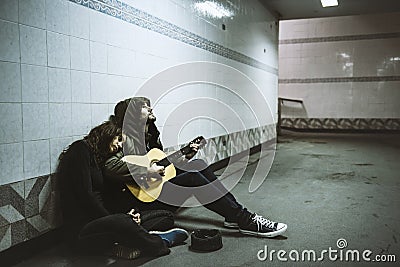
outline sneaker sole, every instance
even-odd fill
[[[239,229],[239,227],[237,223],[232,222],[228,222],[224,221],[224,224],[223,224],[225,228],[235,229]]]
[[[189,233],[184,229],[180,228],[174,228],[166,231],[149,231],[149,234],[163,235],[168,234],[175,231],[178,231],[177,235],[174,238],[173,236],[174,240],[166,238],[160,237],[168,243],[168,247],[172,247],[181,244],[190,237]]]
[[[240,229],[239,228],[239,232],[243,234],[255,236],[262,237],[274,237],[280,235],[286,231],[287,229],[287,225],[284,225],[286,226],[278,230],[273,232],[265,233],[256,232]]]
[[[188,238],[190,236],[188,232],[186,230],[179,228],[174,228],[166,231],[149,231],[149,234],[165,234],[170,233],[177,230],[186,234]]]

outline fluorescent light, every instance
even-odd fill
[[[321,0],[321,3],[323,7],[327,7],[338,6],[338,0]]]
[[[225,8],[220,4],[215,2],[210,1],[207,1],[203,2],[199,2],[194,4],[195,9],[196,9],[203,14],[206,15],[217,18],[228,17],[230,17],[234,15],[231,11]]]

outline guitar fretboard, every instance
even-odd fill
[[[185,155],[190,152],[190,145],[188,145],[170,155],[157,162],[157,165],[161,166],[166,167],[177,160],[178,159],[184,155]]]

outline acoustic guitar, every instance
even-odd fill
[[[143,202],[152,202],[158,198],[161,193],[164,183],[176,176],[176,170],[173,163],[181,157],[192,152],[191,144],[196,144],[200,145],[200,149],[206,142],[203,136],[199,136],[192,141],[186,146],[175,152],[167,156],[163,151],[157,148],[153,148],[145,155],[140,156],[138,155],[127,155],[122,158],[123,161],[144,167],[150,167],[154,163],[165,168],[164,173],[159,177],[150,177],[139,179],[135,179],[138,185],[126,184],[131,193],[138,199]]]

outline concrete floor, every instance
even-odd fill
[[[268,177],[257,191],[251,194],[247,191],[248,185],[256,166],[258,154],[253,155],[243,177],[233,191],[238,200],[251,210],[275,220],[288,223],[288,231],[282,236],[270,239],[245,236],[222,227],[222,218],[202,207],[184,209],[177,215],[177,224],[189,230],[197,228],[216,228],[222,230],[223,242],[223,249],[210,253],[196,253],[189,250],[190,240],[184,245],[172,248],[170,255],[154,259],[139,259],[132,261],[118,260],[101,256],[85,256],[73,254],[60,245],[17,265],[18,267],[49,266],[188,266],[277,266],[285,265],[318,266],[322,264],[330,266],[396,266],[394,262],[382,263],[362,261],[363,250],[371,250],[373,254],[368,257],[374,259],[376,255],[395,255],[398,263],[400,259],[400,163],[400,134],[319,134],[285,132],[279,138],[275,159]],[[335,261],[329,260],[329,253],[325,252],[323,261],[301,261],[303,250],[315,250],[317,258],[321,257],[321,251],[331,249],[339,252],[332,252],[332,258],[336,255],[339,259]],[[280,261],[275,253],[271,262],[270,257],[261,262],[257,257],[258,252],[268,247],[268,254],[272,250],[285,250],[287,262]],[[350,250],[360,250],[360,262],[344,261]],[[346,239],[347,247],[339,250],[336,242],[340,239]],[[300,262],[295,262],[290,259],[296,256],[296,250],[299,254]]]

